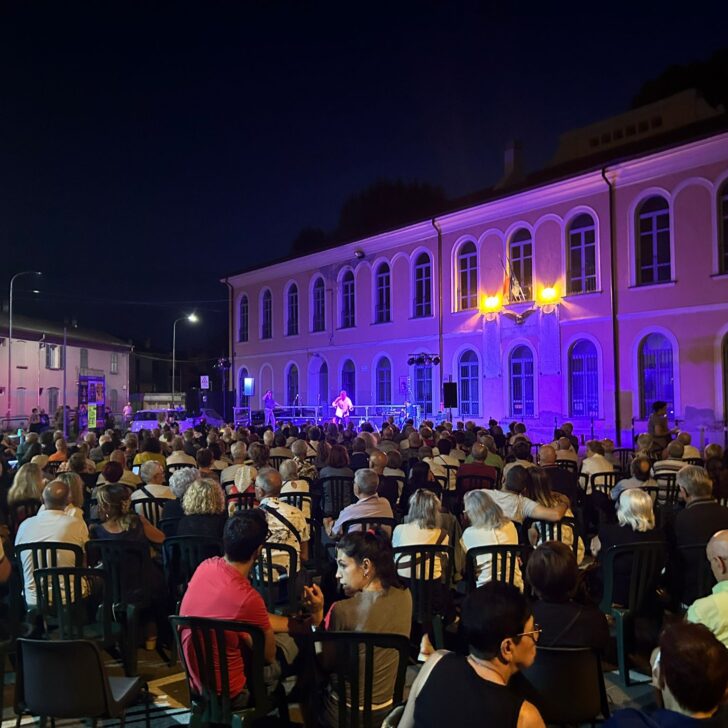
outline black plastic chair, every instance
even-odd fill
[[[262,631],[259,627],[236,621],[210,619],[195,617],[169,616],[172,626],[181,660],[185,670],[191,703],[190,726],[205,726],[215,724],[238,726],[247,726],[276,709],[282,722],[288,726],[289,720],[285,692],[281,683],[270,695],[266,691],[263,668],[265,664],[265,639]],[[233,710],[229,688],[230,678],[227,660],[214,659],[218,655],[226,655],[229,633],[248,635],[251,647],[243,643],[244,664],[246,687],[250,694],[248,707]],[[184,651],[182,641],[183,631],[189,631],[188,652]],[[189,660],[192,654],[196,667],[193,681]],[[195,686],[195,682],[200,686],[199,691]]]
[[[703,458],[698,457],[696,458],[683,458],[683,462],[684,462],[688,465],[693,465],[697,466],[704,467],[704,462]]]
[[[631,683],[627,661],[627,643],[630,635],[628,631],[636,616],[643,614],[649,597],[655,592],[661,572],[665,563],[666,545],[662,542],[642,542],[612,546],[604,555],[602,566],[604,589],[600,608],[604,613],[613,617],[616,631],[617,654],[620,677],[626,687]],[[617,559],[631,558],[630,579],[627,603],[623,605],[614,604],[614,564]]]
[[[331,476],[322,478],[318,481],[321,493],[323,494],[323,507],[325,510],[324,516],[336,519],[343,508],[354,502],[353,483],[354,478],[341,476]]]
[[[125,723],[125,711],[137,702],[141,694],[148,691],[146,684],[140,677],[111,677],[107,674],[100,651],[93,641],[77,640],[43,641],[20,638],[17,643],[17,656],[15,706],[18,727],[23,714],[29,713],[43,717],[72,719],[89,718],[95,728],[99,719],[119,719],[122,728]],[[145,722],[149,728],[149,699],[145,703]]]
[[[338,631],[314,633],[313,641],[322,645],[324,666],[336,679],[332,681],[332,691],[337,696],[338,710],[338,725],[350,728],[373,728],[381,719],[375,723],[373,716],[373,695],[375,659],[381,660],[384,651],[396,651],[397,667],[392,693],[392,707],[402,702],[409,652],[409,639],[403,635]]]
[[[694,596],[695,599],[703,598],[711,594],[712,590],[716,583],[716,580],[706,556],[706,548],[707,544],[691,544],[678,546],[677,551],[678,564],[670,564],[670,568],[684,569],[684,564],[700,564],[699,569],[691,574],[694,578],[697,590]],[[677,602],[681,604],[685,602],[681,594],[674,595]]]
[[[54,568],[59,566],[58,561],[59,552],[70,552],[73,556],[75,567],[82,567],[84,560],[84,551],[79,545],[62,542],[36,542],[38,543],[19,544],[15,545],[15,556],[22,574],[23,553],[29,552],[33,571],[44,568]],[[31,606],[27,602],[24,586],[23,591],[27,608]]]
[[[165,580],[171,596],[177,603],[181,600],[196,569],[202,562],[210,558],[223,555],[223,545],[221,539],[205,536],[176,536],[167,538],[163,544],[162,550],[163,566],[165,574]]]
[[[631,463],[634,457],[634,451],[629,448],[615,448],[613,451],[613,456],[618,458],[620,470],[622,473],[629,474]]]
[[[466,554],[466,568],[465,573],[466,583],[470,592],[477,588],[477,581],[482,567],[478,565],[478,558],[482,556],[491,556],[491,580],[504,582],[515,585],[516,568],[522,555],[522,547],[518,545],[508,545],[500,544],[496,545],[474,547],[469,549]]]
[[[556,522],[544,521],[534,521],[533,525],[536,529],[539,535],[539,542],[552,541],[558,541],[569,545],[572,549],[578,561],[579,540],[580,536],[576,521],[573,517],[563,517],[560,521]],[[566,534],[570,534],[570,541],[565,539]]]
[[[279,469],[281,464],[287,459],[291,459],[284,456],[270,456],[269,461],[270,467],[271,467],[277,470]]]
[[[556,467],[576,474],[578,471],[578,463],[572,460],[564,459],[559,459],[555,461]]]
[[[250,510],[256,508],[255,499],[255,493],[244,493],[226,494],[225,499],[226,510],[230,512],[232,504],[234,512],[245,510]]]
[[[296,578],[299,570],[299,558],[298,553],[294,547],[283,544],[265,542],[263,546],[261,552],[249,573],[249,579],[252,585],[263,598],[269,611],[289,613],[294,612],[297,607],[297,595],[295,591]],[[288,568],[276,563],[274,557],[278,554],[279,560],[283,553],[288,564]]]
[[[131,503],[133,508],[138,514],[142,515],[156,527],[162,518],[162,513],[169,500],[164,498],[154,498],[144,497],[146,498],[132,499]]]
[[[157,524],[157,526],[165,535],[165,537],[171,537],[176,536],[179,522],[181,520],[181,516],[174,516],[176,517],[161,518]]]
[[[599,492],[603,493],[608,497],[610,496],[612,488],[616,485],[620,477],[620,473],[612,472],[601,472],[591,474],[590,481],[591,493]]]
[[[458,475],[456,478],[456,486],[454,491],[443,491],[443,504],[449,512],[458,517],[463,513],[464,506],[463,501],[465,493],[471,490],[482,489],[494,489],[496,486],[496,481],[492,478],[488,476],[478,475]]]
[[[537,707],[545,723],[559,725],[580,725],[586,723],[594,724],[599,717],[606,720],[610,715],[600,656],[596,651],[590,648],[562,648],[537,646],[537,658],[533,665],[521,674],[525,685],[524,696]]]
[[[673,508],[679,505],[679,487],[676,481],[677,474],[674,472],[659,472],[655,474],[654,479],[657,483],[659,488],[657,499],[657,507],[663,507]]]
[[[425,628],[432,627],[435,648],[439,649],[444,646],[443,623],[443,614],[438,613],[436,601],[438,597],[437,591],[450,588],[454,566],[454,550],[453,546],[435,545],[413,545],[393,548],[394,562],[398,572],[406,582],[412,594],[413,602],[413,619]],[[440,577],[435,579],[436,565],[440,564]]]
[[[383,517],[366,517],[350,519],[346,521],[342,524],[342,534],[347,534],[350,529],[355,526],[358,527],[354,530],[365,531],[377,528],[388,528],[390,539],[397,522],[395,518]]]
[[[288,492],[286,493],[282,493],[279,497],[280,500],[298,509],[305,514],[308,513],[310,518],[314,512],[314,497],[310,492]]]

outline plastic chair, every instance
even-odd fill
[[[466,554],[466,567],[465,574],[466,582],[469,591],[474,591],[477,587],[478,576],[483,567],[478,565],[478,557],[485,556],[491,556],[491,580],[504,582],[515,585],[515,568],[522,556],[522,547],[516,544],[512,545],[498,544],[500,545],[481,546],[470,548]]]
[[[70,552],[73,556],[73,566],[82,568],[84,561],[84,551],[79,545],[61,542],[35,542],[37,543],[19,544],[15,546],[15,554],[19,567],[19,574],[25,573],[22,566],[24,552],[29,552],[32,566],[33,574],[38,569],[59,567],[58,558],[59,552]],[[23,590],[26,608],[28,608],[24,585]]]
[[[165,579],[171,596],[177,603],[181,600],[196,569],[205,560],[214,557],[223,555],[223,545],[220,539],[204,536],[176,536],[167,538],[163,544],[162,550],[163,566],[165,574]]]
[[[232,503],[234,507],[234,511],[248,510],[256,508],[255,499],[255,493],[243,493],[226,494],[225,499],[226,510],[230,513],[230,506]]]
[[[400,574],[406,573],[405,579],[412,594],[413,604],[413,620],[427,628],[431,625],[435,639],[434,644],[437,650],[444,646],[443,623],[442,614],[437,614],[435,604],[436,590],[444,585],[449,589],[451,584],[454,565],[454,550],[453,546],[435,545],[412,545],[393,549],[395,566]],[[441,576],[435,579],[435,569],[439,562]]]
[[[615,622],[619,672],[625,686],[629,686],[631,682],[627,661],[627,647],[628,629],[636,616],[640,615],[643,611],[649,595],[655,592],[659,577],[665,563],[666,545],[662,542],[643,542],[613,546],[605,553],[602,566],[604,589],[600,608],[604,613],[613,617]],[[614,587],[614,564],[617,559],[631,557],[630,581],[627,605],[615,605],[613,597]]]
[[[314,643],[321,643],[325,665],[336,679],[331,681],[333,693],[337,696],[338,710],[338,725],[350,728],[372,728],[376,724],[373,718],[373,696],[375,659],[380,658],[384,650],[396,650],[398,662],[392,694],[392,707],[402,701],[409,654],[409,639],[403,635],[338,631],[336,632],[316,632],[313,636]]]
[[[154,498],[144,497],[146,498],[132,499],[131,504],[135,511],[143,516],[155,526],[157,526],[162,517],[163,510],[169,499],[161,498]]]
[[[706,556],[706,543],[698,544],[681,545],[677,547],[677,564],[670,564],[670,569],[674,568],[682,571],[683,577],[688,575],[685,570],[686,564],[689,568],[696,564],[701,565],[695,570],[690,570],[689,575],[693,577],[696,589],[696,593],[687,601],[682,594],[673,595],[679,604],[690,603],[695,599],[703,598],[711,594],[716,580]]]
[[[673,472],[659,472],[655,474],[654,479],[657,483],[659,488],[657,500],[658,507],[676,507],[679,503],[679,487],[676,481],[677,474]]]
[[[558,541],[571,546],[575,556],[578,560],[579,539],[580,537],[576,522],[573,517],[563,517],[560,521],[556,522],[542,521],[538,520],[533,522],[534,526],[539,533],[541,542],[550,541]],[[565,539],[565,531],[571,531],[571,544]]]
[[[556,467],[576,474],[578,471],[578,463],[572,460],[564,459],[559,459],[555,461]]]
[[[377,528],[389,528],[389,532],[390,539],[397,522],[395,518],[383,517],[373,517],[368,517],[356,518],[348,520],[342,524],[342,533],[346,535],[353,526],[359,526],[356,530],[363,531],[371,530]]]
[[[193,617],[169,616],[178,649],[185,671],[191,704],[190,727],[217,724],[232,726],[252,726],[254,721],[277,709],[281,720],[286,725],[290,724],[285,692],[281,683],[270,695],[266,692],[263,669],[265,664],[265,638],[261,628],[241,622]],[[227,660],[216,660],[214,656],[227,654],[228,639],[231,633],[248,636],[251,642],[249,648],[241,639],[247,688],[250,693],[249,705],[242,709],[233,709],[231,704],[229,671]],[[182,635],[183,631],[189,631],[188,651],[183,650]],[[189,659],[193,654],[195,667],[194,676],[199,688],[193,682]]]
[[[629,474],[631,463],[634,457],[634,451],[629,448],[615,448],[613,451],[613,456],[618,458],[620,466],[619,466],[622,473]]]
[[[538,646],[536,659],[533,665],[521,674],[525,685],[524,696],[538,708],[545,723],[560,725],[580,725],[584,723],[594,723],[599,716],[606,720],[610,715],[600,656],[596,651],[590,648],[563,648]]]
[[[617,483],[620,477],[620,473],[612,472],[600,472],[591,474],[590,481],[591,489],[591,493],[598,492],[604,493],[609,498],[612,489]]]
[[[157,527],[164,533],[166,537],[172,537],[176,535],[179,522],[181,520],[181,516],[177,516],[175,517],[161,518],[157,524]]]
[[[343,508],[354,502],[353,485],[353,478],[341,476],[331,476],[319,479],[319,484],[320,490],[324,497],[325,516],[336,519]]]
[[[683,458],[683,460],[686,464],[704,467],[704,462],[703,458],[697,457],[699,458]]]
[[[299,558],[298,553],[294,547],[283,544],[265,542],[254,566],[249,573],[249,579],[251,584],[263,598],[270,612],[294,612],[297,607],[297,596],[294,586],[299,569]],[[280,559],[282,553],[289,564],[287,569],[274,561],[276,553]]]
[[[74,719],[91,718],[93,728],[99,719],[119,719],[122,728],[125,724],[125,713],[128,708],[136,703],[142,692],[147,692],[147,685],[140,677],[111,677],[107,674],[100,651],[94,642],[85,640],[40,641],[21,638],[18,642],[16,677],[15,710],[19,726],[23,714],[28,713],[44,717]],[[149,699],[145,703],[145,725],[149,728]]]

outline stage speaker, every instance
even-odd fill
[[[253,396],[255,393],[255,382],[254,378],[250,377],[245,377],[244,379],[243,396]]]
[[[189,416],[196,416],[200,410],[200,391],[196,388],[192,388],[187,391],[185,398],[185,407]]]
[[[443,391],[444,407],[447,409],[458,407],[458,403],[457,382],[445,382],[443,385]]]

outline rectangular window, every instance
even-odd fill
[[[376,310],[375,323],[382,323],[391,321],[391,297],[390,272],[388,267],[383,266],[381,270],[377,273],[376,282]]]
[[[377,368],[376,375],[376,400],[377,404],[384,405],[391,403],[391,368],[387,366],[381,366]]]
[[[288,293],[288,310],[287,333],[288,336],[298,335],[298,295],[297,288],[292,286]]]
[[[471,251],[461,253],[459,257],[459,310],[465,310],[477,308],[477,278],[478,274],[477,265],[477,253],[473,244]]]
[[[63,347],[59,345],[47,345],[45,346],[46,356],[46,369],[59,370],[63,368]]]
[[[314,332],[325,331],[325,288],[322,281],[314,285],[313,296],[313,316],[312,327]]]
[[[644,285],[671,281],[669,212],[665,210],[659,210],[652,212],[645,212],[640,215],[639,224],[639,240],[638,249],[639,257],[638,280],[639,284]]]
[[[272,300],[270,295],[267,291],[263,298],[263,317],[261,335],[261,339],[268,339],[272,338]]]
[[[415,267],[414,277],[415,281],[414,317],[428,317],[432,315],[431,276],[431,266],[429,257],[425,254],[420,256]]]
[[[512,241],[510,248],[511,278],[511,292],[510,301],[524,300],[525,301],[532,300],[532,243],[529,238],[528,240]]]
[[[415,377],[415,401],[422,409],[422,415],[426,415],[431,414],[433,410],[432,391],[432,366],[428,364],[416,365],[414,373]]]
[[[720,200],[721,216],[721,227],[719,231],[721,246],[721,253],[719,261],[719,272],[722,274],[728,273],[728,184],[725,184]]]
[[[577,294],[595,291],[597,287],[596,264],[596,251],[595,230],[593,226],[586,227],[572,227],[569,232],[569,275],[568,294]]]
[[[349,278],[344,278],[342,286],[342,328],[350,328],[355,326],[355,285],[353,275]]]
[[[111,374],[118,374],[119,370],[119,356],[118,352],[111,352],[110,371]]]

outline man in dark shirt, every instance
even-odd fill
[[[572,508],[576,506],[580,500],[581,491],[578,485],[577,477],[576,473],[560,468],[556,466],[556,450],[550,445],[544,445],[539,450],[539,463],[546,473],[549,479],[552,490],[563,494],[570,499]]]
[[[354,439],[352,446],[352,454],[350,460],[350,466],[353,471],[369,467],[369,457],[366,451],[366,443],[364,439],[358,437]]]
[[[680,491],[680,496],[686,503],[686,508],[677,514],[668,535],[672,551],[671,558],[670,580],[673,596],[688,606],[698,597],[698,577],[704,567],[704,550],[700,549],[694,553],[680,552],[679,547],[695,544],[705,545],[715,533],[728,528],[728,508],[719,505],[712,497],[712,481],[704,468],[697,466],[686,466],[677,473],[677,481]]]

